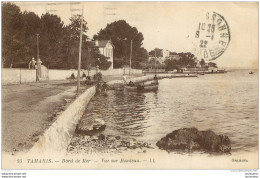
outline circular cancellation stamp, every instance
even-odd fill
[[[206,19],[198,23],[198,27],[194,35],[194,40],[193,45],[195,46],[194,51],[195,49],[195,54],[198,58],[203,59],[208,61],[217,59],[220,56],[224,53],[228,46],[231,38],[230,34],[230,30],[227,22],[223,16],[215,12],[211,12],[211,13],[207,12],[209,13],[206,13]]]

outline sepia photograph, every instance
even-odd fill
[[[14,2],[2,1],[1,11],[2,19],[1,48],[2,52],[1,63],[2,106],[1,111],[1,170],[52,169],[61,170],[66,169],[122,169],[221,170],[255,170],[259,168],[259,70],[259,2],[120,2],[32,1]]]

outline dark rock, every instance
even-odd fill
[[[205,131],[198,131],[198,129],[194,128],[186,128],[182,129],[176,130],[166,136],[156,143],[157,146],[161,149],[169,151],[180,150],[204,150],[210,152],[214,152],[229,153],[231,150],[231,144],[230,140],[227,136],[223,135],[217,135],[212,131],[211,130]]]
[[[137,147],[138,146],[134,145],[130,148],[133,149],[137,149]]]
[[[100,140],[105,140],[105,135],[101,134],[98,136],[99,141]]]
[[[118,140],[122,137],[119,136],[114,137],[117,139],[115,140]]]
[[[112,135],[107,135],[107,140],[110,141],[114,141],[116,138]]]
[[[92,121],[87,120],[89,121],[83,121],[79,122],[79,123],[76,127],[76,134],[82,134],[91,136],[95,134],[103,131],[104,129],[105,131],[106,126],[104,121],[100,119],[96,119]]]

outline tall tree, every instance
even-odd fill
[[[3,18],[2,22],[2,62],[4,67],[11,67],[15,63],[19,63],[20,59],[24,57],[25,56],[24,49],[24,44],[22,39],[23,37],[23,31],[20,29],[23,29],[23,23],[22,14],[19,7],[12,3],[7,2],[9,3],[2,3],[2,20]]]
[[[126,65],[130,63],[129,60],[130,56],[131,44],[131,39],[132,41],[132,63],[137,65],[135,66],[138,67],[141,59],[142,60],[147,59],[147,55],[144,53],[144,49],[142,47],[143,42],[144,38],[142,33],[138,31],[136,27],[132,27],[124,20],[119,20],[107,25],[105,29],[101,29],[96,36],[95,34],[93,38],[95,40],[111,40],[114,46],[115,46],[114,53],[115,62],[114,66],[117,67],[122,67],[123,64]]]
[[[150,51],[149,54],[151,56],[162,57],[163,56],[162,51],[162,49],[156,48],[155,49]]]
[[[75,16],[70,19],[71,23],[66,27],[64,31],[63,42],[64,48],[62,49],[66,49],[64,58],[66,62],[66,68],[77,68],[78,64],[79,44],[80,35],[81,17],[82,16],[78,15],[76,16]],[[81,67],[82,69],[86,69],[90,66],[94,67],[98,65],[101,69],[107,69],[111,66],[111,62],[108,62],[106,57],[100,54],[98,49],[94,46],[92,42],[87,41],[88,37],[86,33],[88,29],[87,24],[87,23],[83,18],[83,27],[82,32],[83,30],[82,43],[82,55],[81,62],[82,60]]]
[[[41,22],[40,19],[35,13],[31,12],[24,12],[22,16],[23,22],[23,30],[22,28],[23,33],[23,37],[24,47],[25,57],[24,62],[27,63],[31,60],[32,57],[36,57],[37,53],[37,43],[36,34],[38,34],[40,30],[40,26]]]
[[[63,33],[63,23],[59,17],[58,16],[47,13],[43,15],[42,14],[41,20],[40,29],[41,27],[39,44],[40,50],[40,57],[44,64],[48,67],[55,68],[59,67],[61,61],[59,60],[60,54],[58,52],[62,46],[61,45],[61,41]]]
[[[76,69],[78,65],[79,49],[80,30],[81,22],[81,17],[82,16],[78,15],[71,18],[70,19],[70,24],[62,28],[61,33],[62,31],[62,34],[59,41],[59,46],[58,52],[57,63],[59,66],[55,65],[55,68],[57,68]],[[86,39],[88,39],[87,35],[84,34],[88,31],[87,22],[83,19],[83,25],[82,32],[83,30],[82,50],[82,64],[84,68],[84,61],[86,61],[87,53],[88,47],[87,49]]]
[[[101,70],[105,70],[109,68],[110,67],[112,63],[106,59],[109,59],[100,53],[99,49],[97,48],[96,47],[93,42],[87,42],[87,56],[86,60],[83,61],[83,67],[86,69],[90,67],[96,67],[98,65]]]
[[[204,67],[205,65],[205,60],[203,59],[201,59],[200,63],[201,67]]]

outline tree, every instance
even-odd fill
[[[36,57],[37,53],[37,43],[36,34],[38,34],[40,30],[40,26],[41,22],[40,19],[35,13],[31,12],[24,12],[22,15],[23,23],[23,27],[22,32],[23,30],[23,35],[24,39],[23,40],[24,43],[25,61],[23,62],[28,63],[31,59],[32,57]]]
[[[171,59],[167,59],[164,61],[165,65],[165,70],[170,71],[174,70],[172,69],[177,69],[177,71],[180,67],[181,68],[179,64],[178,65],[178,61]]]
[[[70,19],[70,24],[62,28],[62,35],[60,39],[59,50],[58,52],[59,54],[57,63],[60,65],[60,68],[72,69],[76,69],[78,65],[79,49],[80,30],[81,22],[81,17],[82,16],[78,15],[71,18]],[[87,22],[83,19],[82,24],[83,22],[82,28],[83,35],[82,38],[82,59],[81,57],[82,63],[82,68],[87,67],[84,65],[86,65],[85,61],[87,60],[87,52],[88,48],[87,44],[86,39],[88,39],[87,35],[84,34],[88,31]]]
[[[202,67],[205,66],[205,60],[203,59],[201,59],[200,64]]]
[[[155,49],[150,51],[149,54],[150,56],[163,57],[162,50],[163,49],[156,48]]]
[[[95,40],[111,40],[113,44],[115,47],[114,52],[114,56],[115,60],[114,67],[123,67],[123,65],[128,65],[129,63],[131,41],[132,39],[132,62],[134,66],[139,67],[139,63],[143,60],[147,59],[147,54],[145,54],[144,50],[142,47],[142,41],[144,40],[143,35],[142,33],[138,31],[136,27],[132,27],[124,20],[119,20],[107,25],[105,29],[101,29],[93,38]]]
[[[19,63],[19,60],[25,56],[23,38],[23,31],[20,29],[23,29],[23,23],[22,14],[19,7],[12,3],[7,2],[9,3],[2,3],[2,20],[3,18],[2,22],[2,58],[3,66],[6,67],[12,67],[14,63]]]
[[[95,47],[95,46],[92,42],[88,42],[87,45],[88,46],[87,53],[87,60],[82,63],[86,69],[89,66],[96,67],[98,65],[101,70],[105,70],[109,68],[110,67],[112,63],[106,59],[108,59],[109,58],[101,54],[100,55],[99,49]]]
[[[3,67],[22,67],[27,68],[28,64],[32,57],[36,58],[37,52],[37,43],[36,34],[39,34],[39,41],[40,59],[42,60],[43,64],[50,68],[63,69],[76,69],[78,65],[80,32],[81,20],[81,16],[79,15],[72,17],[69,25],[65,26],[58,16],[47,13],[42,15],[40,19],[34,12],[21,12],[19,7],[14,4],[7,2],[9,3],[2,3],[2,18],[4,19],[2,22],[2,61]],[[106,57],[100,54],[98,49],[92,49],[89,53],[88,51],[93,47],[86,41],[88,38],[86,34],[88,28],[87,23],[83,18],[83,29],[82,52],[82,68],[87,68],[87,65],[99,65],[101,69],[108,69],[112,62],[108,62]]]
[[[174,55],[178,55],[181,57],[178,60],[174,59],[167,59],[164,61],[166,70],[170,70],[177,69],[177,70],[184,67],[195,67],[197,58],[196,59],[195,55],[189,52],[185,53],[174,53]]]
[[[63,62],[60,58],[61,53],[59,53],[61,47],[62,49],[61,42],[61,40],[63,35],[63,23],[59,17],[58,16],[47,13],[41,16],[40,27],[41,28],[39,41],[40,57],[43,62],[43,64],[47,65],[47,67],[56,68],[61,68],[58,66],[62,65],[62,61]]]

